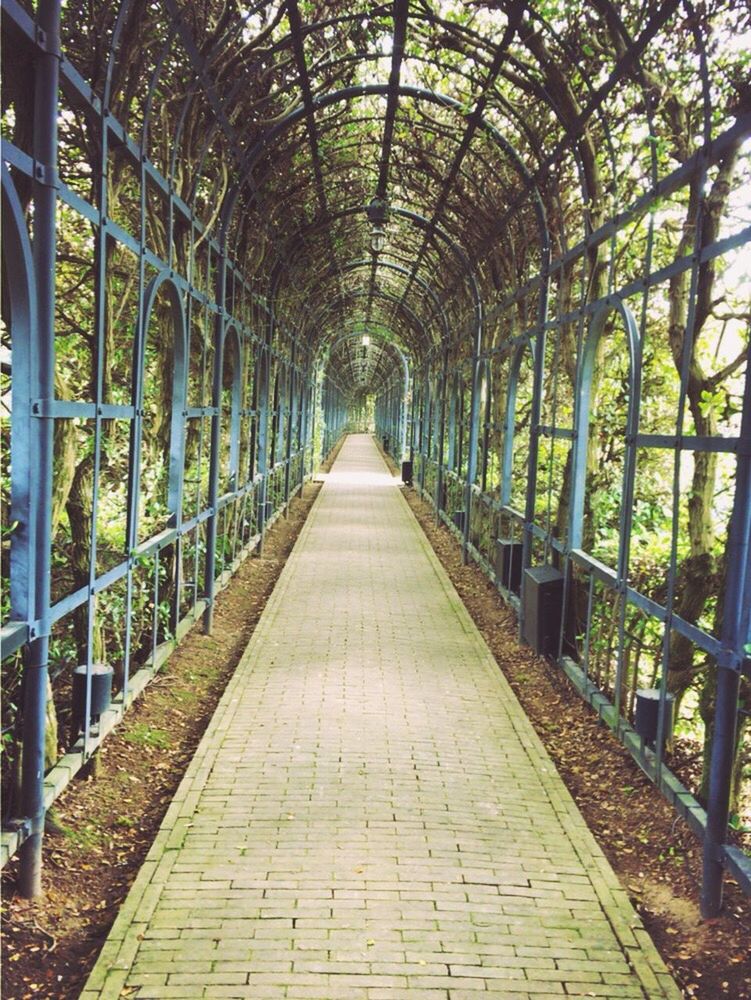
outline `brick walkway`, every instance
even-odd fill
[[[180,788],[143,869],[121,911],[82,997],[203,997],[407,1000],[491,997],[680,997],[648,937],[384,465],[371,439],[361,434],[347,440]]]

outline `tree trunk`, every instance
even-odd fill
[[[74,475],[66,507],[70,523],[71,539],[69,554],[71,570],[76,588],[87,586],[89,582],[90,549],[93,505],[93,456],[88,456],[81,461]],[[88,604],[84,603],[73,612],[73,632],[80,664],[85,663],[88,649]],[[92,657],[95,662],[106,662],[102,629],[96,615],[96,600],[91,611],[94,615]],[[117,682],[122,683],[122,677],[118,677]]]

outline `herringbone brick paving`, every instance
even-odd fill
[[[81,997],[292,998],[399,1000],[523,997],[681,997],[648,936],[368,436],[355,434],[347,439],[99,958]]]

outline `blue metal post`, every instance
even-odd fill
[[[285,516],[289,515],[289,506],[291,479],[291,468],[293,449],[292,445],[295,426],[297,421],[297,394],[296,371],[297,342],[295,338],[292,343],[288,377],[287,406],[288,413],[286,446],[285,455],[285,471],[284,492]]]
[[[203,620],[205,634],[210,634],[213,628],[213,623],[215,592],[215,570],[218,515],[219,477],[221,461],[221,443],[222,393],[226,288],[226,253],[222,253],[217,280],[217,299],[219,307],[215,322],[215,342],[212,403],[214,410],[211,421],[209,490],[208,503],[211,512],[207,522],[206,559],[205,566],[205,589],[206,607]]]
[[[477,463],[477,449],[479,437],[479,425],[480,411],[479,406],[482,363],[480,355],[481,345],[478,336],[472,358],[472,378],[470,404],[470,419],[467,462],[467,476],[465,486],[463,535],[462,546],[462,560],[466,565],[469,556],[468,552],[471,526],[472,489],[476,475]]]
[[[446,429],[446,403],[448,376],[448,358],[449,352],[448,341],[444,340],[441,351],[442,359],[441,377],[439,402],[440,410],[438,425],[438,432],[439,436],[437,458],[436,492],[435,497],[435,522],[437,526],[440,522],[444,483],[444,464]],[[449,449],[451,452],[451,444],[449,438]]]
[[[257,551],[258,556],[262,555],[266,518],[266,507],[268,488],[269,451],[268,447],[269,427],[270,361],[270,344],[264,344],[259,354],[259,363],[261,367],[261,377],[258,412],[258,450],[257,461],[258,471],[261,476],[258,521],[258,528],[260,535]]]
[[[31,450],[36,459],[31,468],[33,507],[36,529],[34,625],[26,657],[22,770],[22,810],[30,825],[30,835],[21,848],[20,891],[26,898],[41,894],[42,839],[44,828],[44,764],[49,635],[51,497],[53,458],[53,422],[47,418],[33,421],[31,432]],[[35,73],[34,154],[36,164],[33,187],[34,207],[34,230],[33,253],[36,280],[39,354],[32,364],[32,384],[40,399],[51,400],[54,395],[54,347],[57,169],[57,123],[60,56],[60,3],[56,0],[41,0],[37,13],[38,33]]]
[[[701,895],[701,913],[706,918],[716,917],[722,907],[722,847],[727,838],[729,803],[735,747],[741,665],[746,654],[745,648],[751,640],[751,349],[748,350],[743,412],[736,473],[736,490],[727,543],[727,568],[720,655],[717,661],[717,691],[710,766],[710,778],[703,862],[703,877]]]
[[[420,490],[423,494],[425,489],[426,468],[429,457],[429,452],[427,443],[428,437],[429,416],[430,410],[430,392],[429,369],[426,361],[423,371],[423,389],[421,401],[422,405],[420,439],[420,453],[421,457],[420,480]]]

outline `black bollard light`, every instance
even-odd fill
[[[92,664],[91,672],[90,724],[98,724],[101,715],[111,704],[112,686],[114,671],[110,665],[101,663]],[[71,742],[75,741],[80,733],[85,727],[87,677],[87,665],[83,664],[76,667],[73,673],[71,735]]]
[[[655,688],[636,690],[636,705],[634,727],[647,745],[654,748],[656,744],[659,720],[660,700],[660,688]],[[664,723],[663,730],[663,748],[665,743],[671,736],[673,727],[674,697],[673,693],[666,693],[663,712]]]

